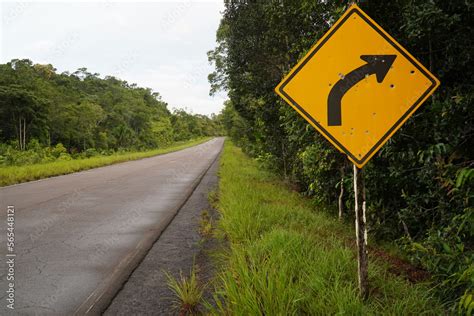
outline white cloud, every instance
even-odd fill
[[[47,40],[41,40],[31,43],[31,47],[30,50],[33,50],[38,52],[39,53],[46,53],[51,50],[54,46],[54,45],[53,41]]]

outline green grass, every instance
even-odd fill
[[[205,210],[204,209],[201,213],[201,217],[199,223],[199,232],[202,238],[205,239],[211,237],[213,229],[213,221],[209,213],[209,211]]]
[[[168,286],[173,293],[173,301],[175,308],[179,311],[179,315],[195,315],[199,314],[199,305],[202,300],[204,290],[202,285],[200,285],[197,276],[196,268],[193,264],[189,277],[185,277],[181,271],[178,279],[174,278],[170,273],[166,273]]]
[[[359,299],[357,285],[357,261],[355,252],[347,241],[354,239],[352,227],[340,222],[326,213],[314,209],[310,202],[289,189],[274,176],[258,168],[256,162],[243,154],[241,150],[226,142],[219,173],[220,177],[218,208],[222,216],[217,224],[220,235],[228,240],[229,249],[220,254],[225,260],[217,278],[215,293],[216,306],[211,307],[210,314],[253,315],[344,315],[435,315],[444,314],[443,306],[433,297],[432,291],[424,284],[412,284],[387,272],[386,264],[371,257],[369,269],[370,297],[365,301]]]
[[[60,160],[46,163],[21,166],[16,166],[0,167],[0,186],[4,186],[24,182],[55,176],[67,174],[75,172],[99,167],[127,161],[150,157],[171,152],[176,151],[202,143],[210,139],[210,137],[205,137],[176,143],[168,147],[149,151],[124,153],[107,156],[98,156],[84,159],[70,160]]]

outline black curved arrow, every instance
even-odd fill
[[[361,55],[360,58],[368,63],[350,72],[336,83],[331,90],[328,97],[328,126],[338,126],[342,125],[341,120],[341,101],[346,92],[349,90],[360,81],[369,75],[375,74],[378,83],[381,83],[384,79],[395,59],[397,55]]]

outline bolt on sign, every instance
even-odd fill
[[[289,73],[275,89],[277,93],[337,148],[346,155],[357,167],[362,168],[370,159],[436,89],[440,81],[356,5],[352,5],[330,29],[310,50]]]

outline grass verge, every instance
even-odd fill
[[[221,160],[218,208],[221,215],[217,228],[224,238],[228,240],[229,249],[221,254],[225,262],[218,275],[214,298],[216,302],[209,313],[219,315],[298,315],[302,314],[319,315],[347,314],[356,315],[437,315],[444,314],[443,306],[435,299],[427,284],[413,284],[388,272],[388,266],[383,260],[371,257],[369,270],[370,296],[365,302],[359,298],[357,287],[357,262],[355,250],[347,243],[348,238],[354,238],[352,228],[323,212],[315,210],[309,200],[302,198],[269,173],[259,169],[255,161],[246,156],[230,142],[226,142]]]
[[[85,159],[81,159],[64,161],[57,161],[46,163],[21,166],[16,166],[0,167],[0,186],[5,186],[18,183],[36,180],[49,177],[67,174],[117,163],[160,155],[176,151],[202,143],[212,138],[206,137],[188,141],[180,142],[174,144],[168,147],[142,152],[134,152],[104,156],[98,156]]]

